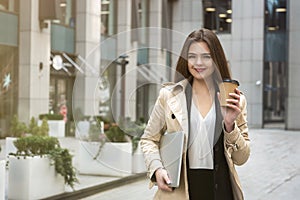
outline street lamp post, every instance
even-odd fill
[[[121,78],[122,80],[121,85],[122,83],[121,88],[121,116],[124,117],[125,117],[125,94],[126,84],[126,80],[124,76],[126,72],[126,66],[129,62],[129,61],[125,59],[129,57],[126,55],[122,55],[120,56],[119,57],[120,61],[115,61],[115,63],[121,66]]]

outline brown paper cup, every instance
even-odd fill
[[[220,105],[222,106],[226,106],[227,104],[226,99],[232,99],[231,95],[230,97],[229,94],[230,93],[235,93],[235,89],[239,86],[239,82],[235,80],[226,79],[221,83],[219,84],[220,96]]]

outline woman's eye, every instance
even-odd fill
[[[211,59],[211,56],[209,55],[203,55],[203,58],[206,59]]]
[[[190,55],[189,54],[188,59],[193,59],[197,56],[191,55]]]

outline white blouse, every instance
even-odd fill
[[[188,151],[189,165],[190,169],[213,169],[213,147],[215,127],[216,116],[215,107],[215,101],[206,116],[203,119],[203,117],[197,108],[193,100],[192,99],[191,108],[190,131],[188,146]]]

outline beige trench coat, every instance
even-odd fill
[[[184,131],[185,136],[182,171],[181,170],[180,186],[172,192],[168,192],[160,190],[157,191],[154,199],[167,200],[184,200],[189,199],[186,169],[186,154],[189,129],[188,124],[188,114],[185,93],[185,88],[188,83],[187,79],[177,83],[169,83],[164,85],[160,92],[141,140],[141,146],[144,154],[146,166],[148,171],[148,176],[151,180],[150,185],[150,189],[155,183],[155,178],[154,174],[157,169],[163,167],[159,152],[159,142],[162,135],[166,131],[170,133],[178,131]],[[244,95],[241,95],[240,103],[241,113],[236,120],[234,130],[229,133],[224,130],[224,152],[229,168],[234,198],[236,200],[244,200],[243,195],[239,179],[236,171],[234,165],[242,165],[248,160],[250,153],[247,122],[246,100]],[[223,122],[222,125],[224,127]]]

